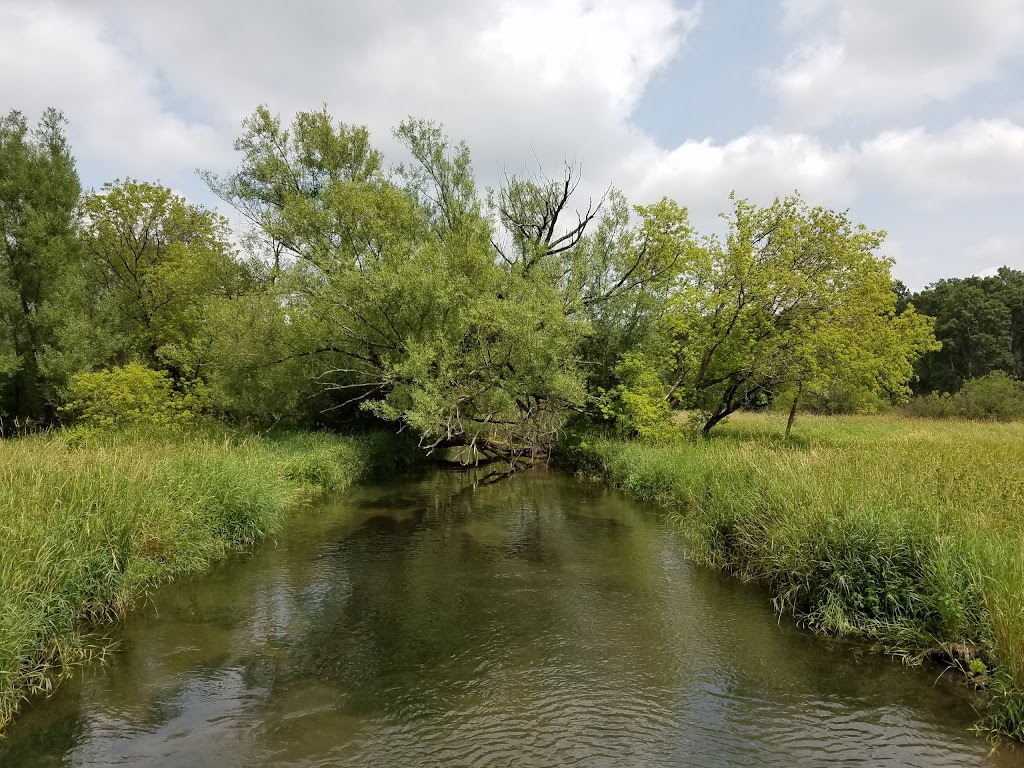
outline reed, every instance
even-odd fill
[[[104,649],[89,633],[100,623],[116,620],[154,585],[182,574],[200,571],[231,552],[245,549],[274,531],[287,513],[318,492],[342,490],[375,469],[392,467],[408,459],[412,453],[388,434],[350,438],[311,433],[266,437],[218,429],[166,433],[117,433],[74,430],[0,442],[0,729],[7,724],[27,696],[52,690],[76,663],[91,658]]]
[[[768,415],[744,415],[733,420],[718,438],[651,445],[598,439],[578,444],[572,455],[578,466],[644,498],[666,505],[691,554],[696,560],[769,585],[777,611],[794,614],[800,622],[819,632],[863,638],[914,661],[938,653],[960,665],[973,680],[992,684],[988,724],[999,733],[1024,736],[1024,425],[929,421],[896,417],[803,417],[789,442],[783,439],[784,418]]]

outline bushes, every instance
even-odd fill
[[[952,399],[958,402],[961,415],[965,418],[977,420],[989,419],[999,421],[1012,421],[1024,419],[1024,382],[1014,379],[1002,371],[996,371],[977,379],[967,382],[963,387]]]
[[[602,416],[613,425],[616,433],[623,437],[633,437],[649,441],[663,441],[677,435],[679,430],[673,424],[671,407],[664,395],[664,387],[658,376],[656,368],[641,353],[631,352],[624,355],[614,369],[615,376],[619,383],[610,391],[601,390],[599,406]]]
[[[72,378],[66,393],[67,401],[63,411],[84,425],[98,427],[125,427],[145,425],[163,427],[184,426],[209,408],[210,394],[201,380],[180,383],[177,389],[168,373],[151,369],[137,363],[95,372],[79,374]]]
[[[1006,422],[1024,420],[1024,382],[1013,378],[1001,371],[994,371],[984,376],[967,382],[960,391],[952,395],[945,393],[933,393],[912,399],[902,410],[908,415],[915,417],[947,419],[988,420]]]

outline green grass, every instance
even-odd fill
[[[396,467],[413,454],[392,435],[345,437],[306,433],[267,437],[213,430],[195,430],[170,434],[110,433],[73,430],[0,442],[0,730],[9,722],[28,695],[51,690],[74,665],[102,651],[87,634],[99,622],[115,620],[141,598],[151,586],[184,573],[200,571],[231,552],[245,549],[274,531],[287,513],[316,493],[341,490],[372,471]]]
[[[914,660],[939,652],[968,666],[972,656],[985,662],[992,693],[987,724],[1000,733],[1024,738],[1024,425],[931,421],[893,417],[800,417],[790,442],[783,440],[784,417],[745,415],[733,419],[717,438],[656,445],[599,440],[581,444],[573,456],[579,466],[643,498],[666,504],[694,559],[768,585],[777,610],[794,614],[802,623],[819,632],[863,638]]]

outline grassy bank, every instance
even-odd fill
[[[153,585],[179,574],[199,571],[230,552],[243,549],[273,532],[287,513],[316,493],[344,489],[371,471],[393,467],[407,460],[412,452],[390,435],[340,437],[318,434],[298,434],[272,438],[218,431],[168,434],[65,432],[0,442],[0,728],[9,722],[26,696],[51,689],[73,664],[94,655],[86,633],[90,625],[119,617]]]
[[[736,417],[717,438],[657,446],[598,440],[580,445],[574,457],[579,466],[643,498],[666,504],[696,560],[769,585],[777,610],[791,613],[815,631],[863,638],[915,659],[939,651],[958,661],[972,677],[992,684],[988,723],[999,732],[1024,738],[1024,425],[998,425],[875,417],[801,417],[791,442],[783,441],[784,421],[776,416]]]

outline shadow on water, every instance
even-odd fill
[[[276,540],[207,574],[167,586],[119,629],[120,649],[106,666],[89,668],[49,699],[30,708],[0,745],[0,766],[142,766],[517,766],[838,765],[1024,765],[1024,754],[1011,747],[989,755],[989,744],[968,730],[974,719],[969,693],[928,673],[811,636],[772,616],[765,593],[687,564],[678,541],[654,514],[615,492],[538,470],[490,483],[489,469],[433,472],[423,477],[361,488],[291,522]]]

